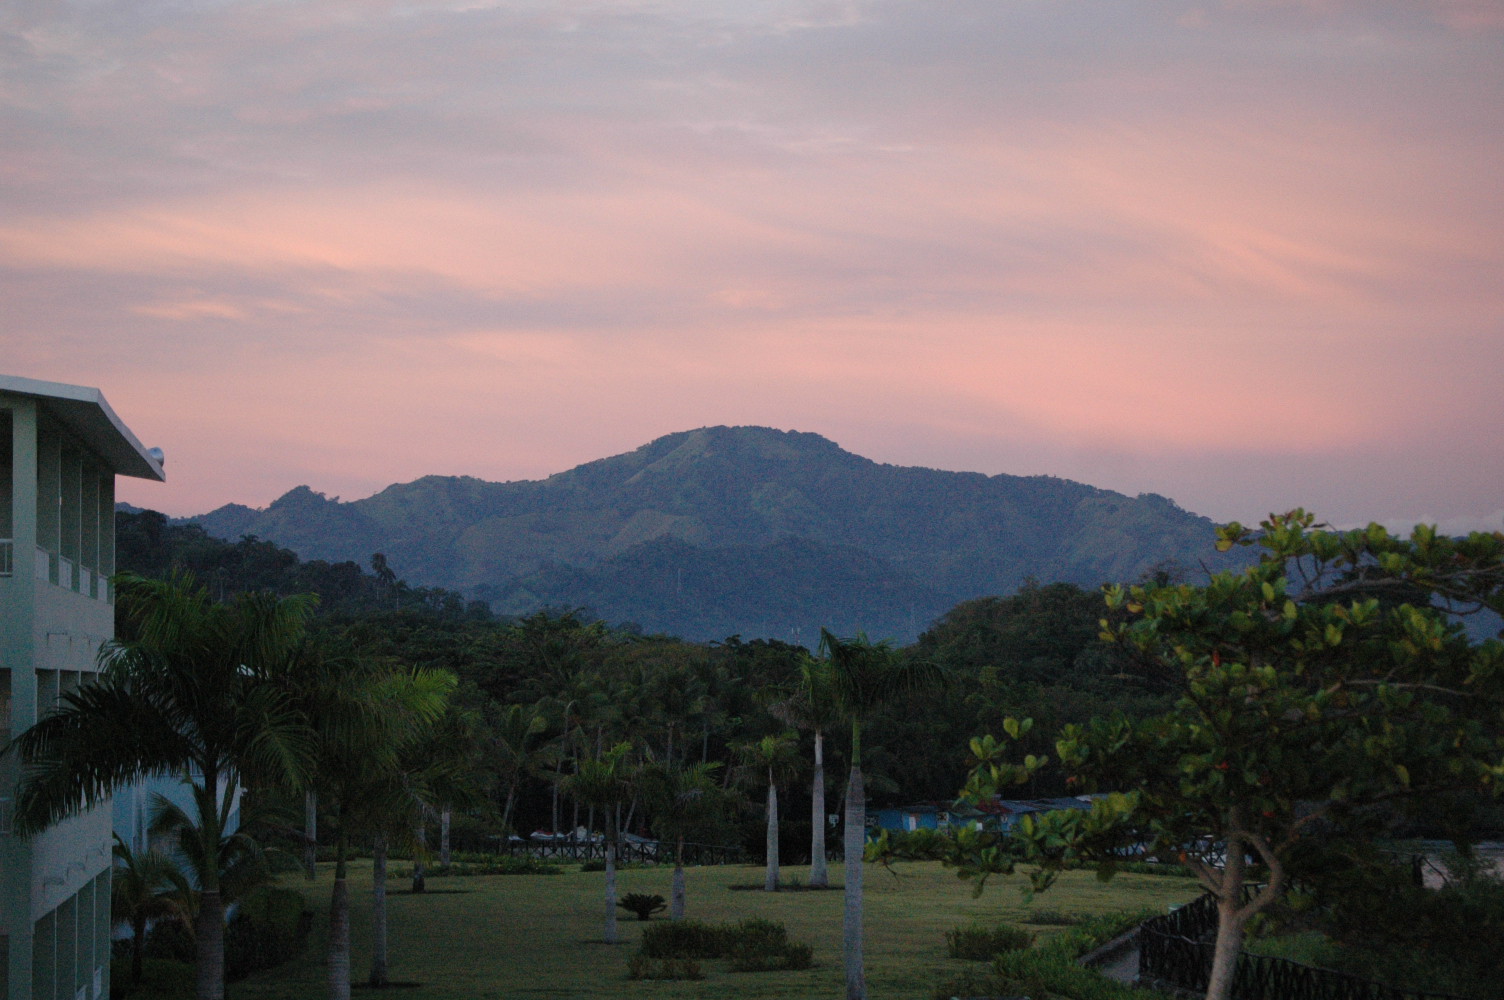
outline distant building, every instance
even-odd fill
[[[76,688],[97,671],[96,656],[101,644],[113,636],[114,510],[116,476],[165,480],[160,454],[145,449],[95,389],[0,375],[0,746],[35,723],[63,694]],[[4,1000],[102,1000],[109,994],[111,833],[112,807],[108,801],[27,839],[15,835],[10,827],[19,767],[11,754],[0,760],[0,997]]]
[[[974,805],[962,802],[926,802],[900,807],[892,807],[875,810],[869,826],[898,832],[966,826],[979,830],[1007,831],[1012,829],[1023,815],[1067,809],[1086,810],[1091,809],[1091,796],[1038,799],[1002,799],[995,796]]]

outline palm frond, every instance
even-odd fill
[[[185,769],[193,759],[193,747],[159,705],[145,699],[126,685],[107,680],[64,693],[58,708],[18,736],[8,748],[18,752],[24,768],[23,780],[18,791],[15,823],[18,833],[29,836],[110,796],[117,787],[144,777],[170,774]]]

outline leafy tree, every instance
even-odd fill
[[[17,827],[29,834],[107,798],[116,787],[150,777],[188,778],[198,817],[187,830],[198,858],[217,857],[238,791],[248,782],[301,784],[311,733],[275,680],[291,649],[301,640],[313,602],[310,598],[245,594],[228,603],[213,604],[205,588],[181,573],[162,581],[124,575],[118,581],[117,608],[125,623],[124,637],[107,644],[100,654],[105,668],[99,681],[63,695],[59,708],[15,740],[29,774],[18,792]],[[221,1000],[224,990],[224,906],[217,864],[205,864],[199,875],[199,911],[195,922],[197,998]]]
[[[777,891],[780,877],[779,854],[779,830],[778,785],[792,777],[798,769],[797,738],[792,731],[763,737],[759,740],[741,745],[737,752],[744,765],[746,774],[755,781],[766,784],[766,854],[765,891],[772,892]]]
[[[873,644],[863,634],[843,641],[822,628],[820,648],[829,656],[834,701],[851,726],[850,769],[846,792],[844,843],[845,869],[845,903],[843,917],[843,954],[848,1000],[864,1000],[866,993],[862,950],[862,863],[865,847],[866,816],[865,803],[866,792],[862,770],[862,732],[864,723],[897,698],[941,686],[943,679],[939,669],[923,660],[899,658],[885,640]]]
[[[1019,834],[1033,859],[1043,862],[1041,885],[1065,862],[1077,857],[1112,858],[1111,848],[1131,835],[1155,855],[1183,860],[1217,899],[1219,920],[1208,999],[1226,1000],[1248,921],[1279,898],[1300,871],[1303,843],[1319,830],[1323,841],[1365,837],[1373,805],[1412,802],[1456,788],[1498,787],[1504,642],[1472,643],[1455,616],[1504,609],[1504,533],[1445,538],[1424,525],[1402,539],[1376,525],[1350,532],[1328,531],[1303,510],[1265,520],[1257,533],[1235,523],[1219,530],[1219,547],[1260,546],[1260,562],[1243,572],[1219,573],[1203,586],[1159,584],[1107,589],[1108,605],[1127,612],[1105,635],[1150,667],[1177,680],[1180,696],[1170,712],[1135,723],[1120,716],[1065,728],[1056,747],[1081,788],[1126,790],[1098,802],[1091,813],[1055,813],[1020,823]],[[989,781],[1017,777],[1007,768],[983,767],[973,791],[985,791]]]

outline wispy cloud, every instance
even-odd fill
[[[0,12],[0,293],[7,304],[6,369],[102,386],[125,418],[174,451],[172,483],[130,497],[185,513],[230,500],[265,502],[300,481],[350,497],[429,471],[511,478],[539,475],[688,426],[735,421],[817,430],[880,460],[1075,477],[1118,489],[1161,492],[1212,516],[1248,518],[1301,503],[1333,518],[1492,518],[1504,469],[1498,372],[1504,371],[1504,16],[1484,0],[1130,0],[1048,4],[991,0],[542,0],[501,3],[221,0],[197,3],[15,3]]]

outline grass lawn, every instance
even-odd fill
[[[422,985],[380,991],[392,1000],[495,1000],[499,998],[746,998],[841,997],[844,992],[840,950],[843,892],[732,891],[729,886],[761,882],[762,866],[727,866],[688,869],[688,917],[719,923],[757,916],[785,923],[791,940],[813,945],[815,967],[801,972],[732,973],[720,962],[703,962],[706,979],[692,982],[636,982],[625,978],[626,964],[645,924],[619,910],[620,943],[602,944],[604,874],[572,871],[557,875],[428,877],[428,894],[389,896],[391,978]],[[1160,876],[1120,875],[1105,885],[1088,872],[1067,872],[1056,886],[1027,905],[1018,890],[1021,878],[993,882],[980,899],[972,899],[969,886],[935,862],[896,866],[897,877],[870,865],[865,882],[866,973],[873,1000],[925,998],[940,980],[972,964],[946,957],[944,932],[962,924],[1022,921],[1032,907],[1082,915],[1188,902],[1199,893],[1193,880]],[[298,882],[317,912],[310,948],[300,959],[228,986],[230,1000],[309,1000],[327,994],[323,958],[332,866],[321,865],[317,882]],[[356,865],[351,876],[353,963],[357,985],[369,971],[370,867]],[[618,891],[669,894],[670,869],[619,872]],[[786,866],[783,878],[807,879],[807,869]],[[843,868],[834,866],[831,881],[840,883]],[[378,992],[358,989],[356,996],[374,997]],[[1041,939],[1058,928],[1039,927]]]

